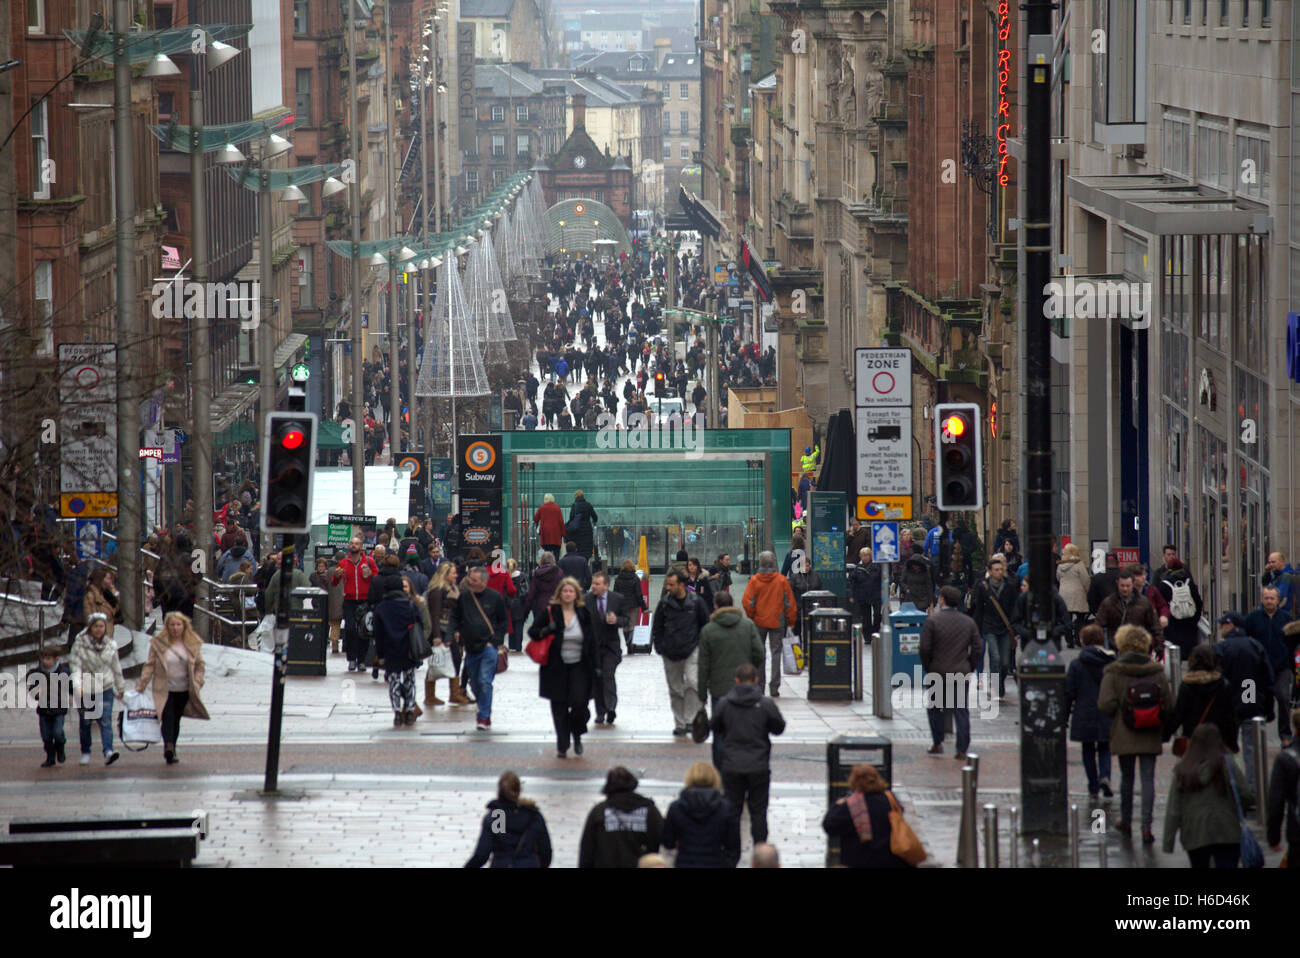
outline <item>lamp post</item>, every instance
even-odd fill
[[[355,13],[351,0],[346,0],[347,13],[345,25],[348,35],[349,67],[349,132],[351,155],[355,165],[350,184],[350,214],[353,251],[351,262],[351,288],[350,293],[352,346],[351,385],[353,433],[351,455],[353,479],[353,512],[361,516],[365,511],[364,441],[364,421],[362,414],[364,401],[363,364],[364,339],[361,327],[361,289],[359,252],[361,207],[359,182],[360,176],[361,144],[357,112],[358,88]]]

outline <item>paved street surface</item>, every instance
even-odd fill
[[[19,816],[209,811],[213,826],[199,863],[207,865],[462,865],[472,849],[484,808],[503,769],[515,769],[548,818],[559,867],[575,864],[581,827],[611,765],[626,764],[642,778],[642,789],[666,809],[691,762],[710,759],[710,747],[674,739],[663,669],[657,655],[626,658],[618,673],[621,697],[616,727],[590,731],[585,757],[556,760],[548,704],[537,696],[536,666],[524,655],[513,655],[508,672],[498,677],[491,733],[476,732],[473,707],[429,709],[414,729],[393,729],[385,683],[347,672],[342,657],[331,657],[326,678],[291,677],[287,684],[280,783],[288,798],[261,799],[271,684],[269,655],[209,646],[205,698],[211,722],[183,721],[179,765],[167,768],[157,747],[124,755],[113,768],[104,768],[97,744],[91,766],[77,766],[76,727],[69,723],[69,764],[44,770],[35,714],[27,710],[0,709],[0,822]],[[775,748],[771,833],[787,866],[821,867],[825,857],[820,821],[826,807],[826,740],[837,734],[885,735],[893,741],[895,790],[937,865],[953,865],[957,843],[960,773],[949,739],[944,757],[924,754],[930,743],[923,710],[904,704],[889,722],[872,717],[870,696],[862,703],[807,702],[805,676],[784,677],[779,703],[789,725]],[[1003,865],[1007,858],[1006,809],[1019,801],[1018,731],[1015,714],[1003,707],[997,715],[973,715],[973,750],[981,756],[981,800],[1002,808]],[[1186,866],[1183,852],[1167,856],[1109,833],[1110,865]],[[1088,807],[1077,745],[1070,748],[1071,800]],[[1166,754],[1158,764],[1157,836],[1173,760]],[[1082,865],[1095,868],[1098,854],[1090,839],[1082,851]],[[1062,847],[1044,848],[1042,864],[1064,862]],[[742,830],[747,857],[750,844],[747,816]],[[1118,796],[1106,808],[1118,812]]]

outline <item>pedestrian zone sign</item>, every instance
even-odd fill
[[[872,522],[872,556],[874,562],[892,563],[898,561],[898,544],[899,526],[898,522]]]

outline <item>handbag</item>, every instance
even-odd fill
[[[412,608],[416,618],[408,630],[409,646],[409,655],[412,661],[418,664],[433,654],[433,648],[425,633],[418,611],[412,602]]]
[[[1242,808],[1230,756],[1225,755],[1224,759],[1226,772],[1231,788],[1236,808],[1240,826],[1240,851],[1241,867],[1248,869],[1255,869],[1262,868],[1264,864],[1264,858],[1262,850],[1257,840],[1248,825]]]
[[[1181,756],[1185,754],[1190,743],[1190,736],[1179,735],[1174,738],[1171,747],[1172,753],[1176,756]],[[1217,690],[1207,704],[1201,716],[1193,727],[1192,732],[1203,723],[1207,715],[1209,710],[1217,697]]]
[[[701,707],[692,721],[691,728],[692,738],[697,745],[704,742],[709,738],[710,732],[710,726],[709,717],[704,707]]]
[[[457,675],[450,647],[445,643],[433,647],[428,668],[428,678],[432,679],[441,678],[453,678]]]
[[[904,819],[902,811],[892,792],[886,791],[890,803],[889,820],[891,829],[890,840],[890,851],[908,865],[914,867],[927,859],[927,855],[919,839]]]

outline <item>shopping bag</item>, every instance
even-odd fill
[[[796,655],[797,641],[791,632],[787,631],[782,644],[782,661],[783,673],[787,675],[797,675],[801,670],[799,662],[800,655]]]
[[[457,674],[453,664],[452,654],[449,646],[444,643],[434,646],[430,659],[429,658],[428,678],[453,678]]]
[[[122,743],[128,747],[162,743],[161,726],[152,695],[147,692],[141,693],[132,689],[125,692],[124,705],[120,727]]]

